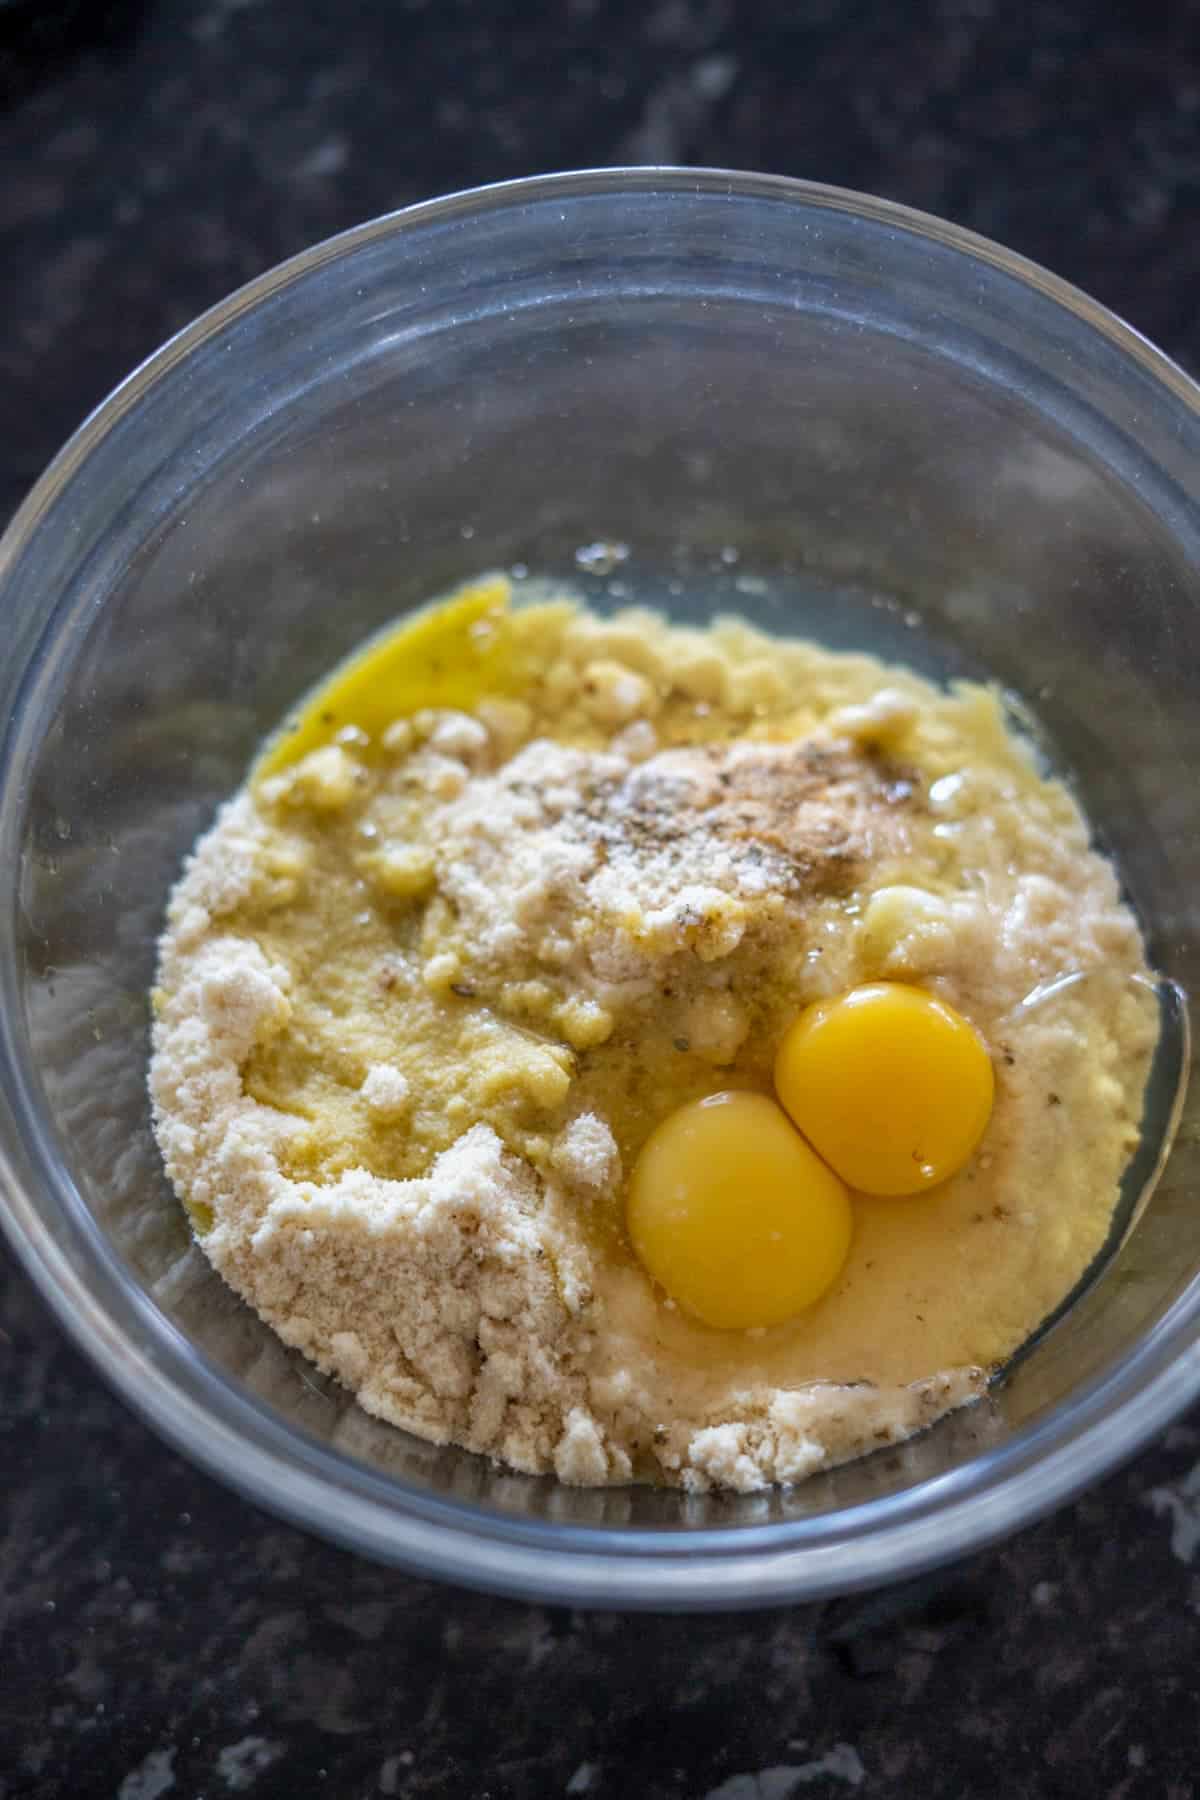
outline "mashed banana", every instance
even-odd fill
[[[732,618],[698,632],[637,610],[602,619],[567,601],[508,610],[502,583],[428,615],[417,631],[427,679],[388,678],[386,641],[282,737],[197,847],[171,900],[156,992],[151,1091],[166,1168],[215,1267],[285,1339],[350,1387],[367,1410],[415,1432],[580,1484],[645,1479],[746,1489],[802,1476],[908,1434],[970,1397],[1070,1291],[1103,1245],[1138,1124],[1156,1021],[1138,929],[1068,790],[1041,774],[990,690],[962,683],[947,693],[904,669],[763,634]],[[965,1014],[988,1043],[996,1075],[996,1106],[979,1154],[927,1196],[855,1200],[853,1247],[836,1285],[804,1314],[756,1334],[703,1328],[664,1298],[632,1258],[621,1223],[624,1180],[649,1131],[673,1108],[725,1087],[770,1092],[772,1058],[786,1026],[807,1003],[879,977],[918,982]]]

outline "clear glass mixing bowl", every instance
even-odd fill
[[[1155,350],[1077,291],[971,234],[877,200],[783,180],[686,169],[550,176],[423,204],[317,247],[236,294],[162,349],[85,424],[33,492],[0,546],[0,606],[8,647],[0,672],[0,1212],[21,1258],[69,1331],[127,1400],[195,1461],[275,1511],[374,1557],[466,1583],[579,1604],[712,1608],[812,1597],[909,1574],[1011,1531],[1126,1457],[1200,1388],[1200,1239],[1194,1087],[1164,1179],[1119,1256],[988,1401],[907,1444],[796,1487],[744,1498],[637,1489],[589,1492],[516,1476],[370,1421],[270,1334],[206,1267],[166,1187],[148,1125],[146,996],[164,899],[185,852],[290,701],[367,632],[477,570],[511,566],[578,575],[577,549],[603,539],[631,546],[615,578],[580,577],[598,605],[626,589],[697,616],[729,604],[772,624],[998,677],[1028,698],[1120,863],[1159,968],[1200,994],[1200,421],[1197,388]]]

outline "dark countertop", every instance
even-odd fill
[[[1196,1717],[1200,1675],[1200,1411],[1180,1423],[1123,1473],[1009,1544],[935,1577],[879,1595],[767,1615],[700,1620],[593,1617],[468,1596],[377,1569],[265,1518],[169,1453],[107,1393],[0,1251],[0,1425],[7,1462],[0,1502],[0,1797],[430,1796],[470,1800],[579,1795],[688,1800],[792,1800],[792,1796],[1104,1796],[1114,1800],[1183,1800],[1200,1792]],[[66,434],[130,367],[194,314],[278,259],[356,220],[440,190],[552,167],[659,159],[760,167],[865,188],[939,212],[1009,243],[1091,291],[1193,369],[1200,367],[1200,8],[1157,0],[1124,24],[1125,8],[1048,0],[1033,13],[991,0],[746,0],[349,0],[323,9],[269,0],[25,0],[0,8],[0,511],[6,517]]]

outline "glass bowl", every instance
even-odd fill
[[[693,618],[730,605],[760,621],[953,671],[985,670],[1026,698],[1120,865],[1160,970],[1200,994],[1200,557],[1198,389],[1118,319],[1041,270],[959,229],[868,197],[755,175],[655,169],[568,174],[498,186],[417,206],[316,247],[245,288],[166,345],[87,421],[31,494],[0,546],[0,604],[9,646],[0,670],[0,1213],[20,1257],[68,1330],[117,1389],[168,1441],[274,1512],[378,1559],[485,1588],[579,1605],[716,1609],[816,1597],[909,1575],[1015,1529],[1125,1458],[1200,1388],[1196,1093],[1155,1196],[1117,1256],[986,1400],[907,1444],[795,1486],[744,1497],[642,1489],[572,1490],[422,1442],[368,1418],[270,1333],[207,1267],[166,1187],[147,1119],[147,994],[165,896],[186,851],[289,702],[371,629],[477,571],[515,566],[577,578],[596,605],[643,596]]]

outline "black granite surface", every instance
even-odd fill
[[[119,1406],[66,1343],[5,1252],[0,1257],[0,1796],[222,1797],[639,1795],[656,1800],[790,1800],[794,1796],[1105,1796],[1109,1800],[1184,1800],[1200,1791],[1200,1410],[1179,1423],[1123,1473],[1011,1543],[937,1577],[875,1596],[767,1615],[705,1620],[591,1617],[463,1595],[374,1568],[263,1517],[170,1454]],[[766,168],[866,188],[942,213],[1008,242],[1092,291],[1194,370],[1200,366],[1200,8],[1155,0],[1136,9],[1047,0],[1035,8],[992,0],[348,0],[322,7],[275,0],[21,0],[0,6],[0,516],[8,514],[64,437],[127,369],[201,309],[278,259],[354,221],[442,189],[549,168],[656,159]]]

